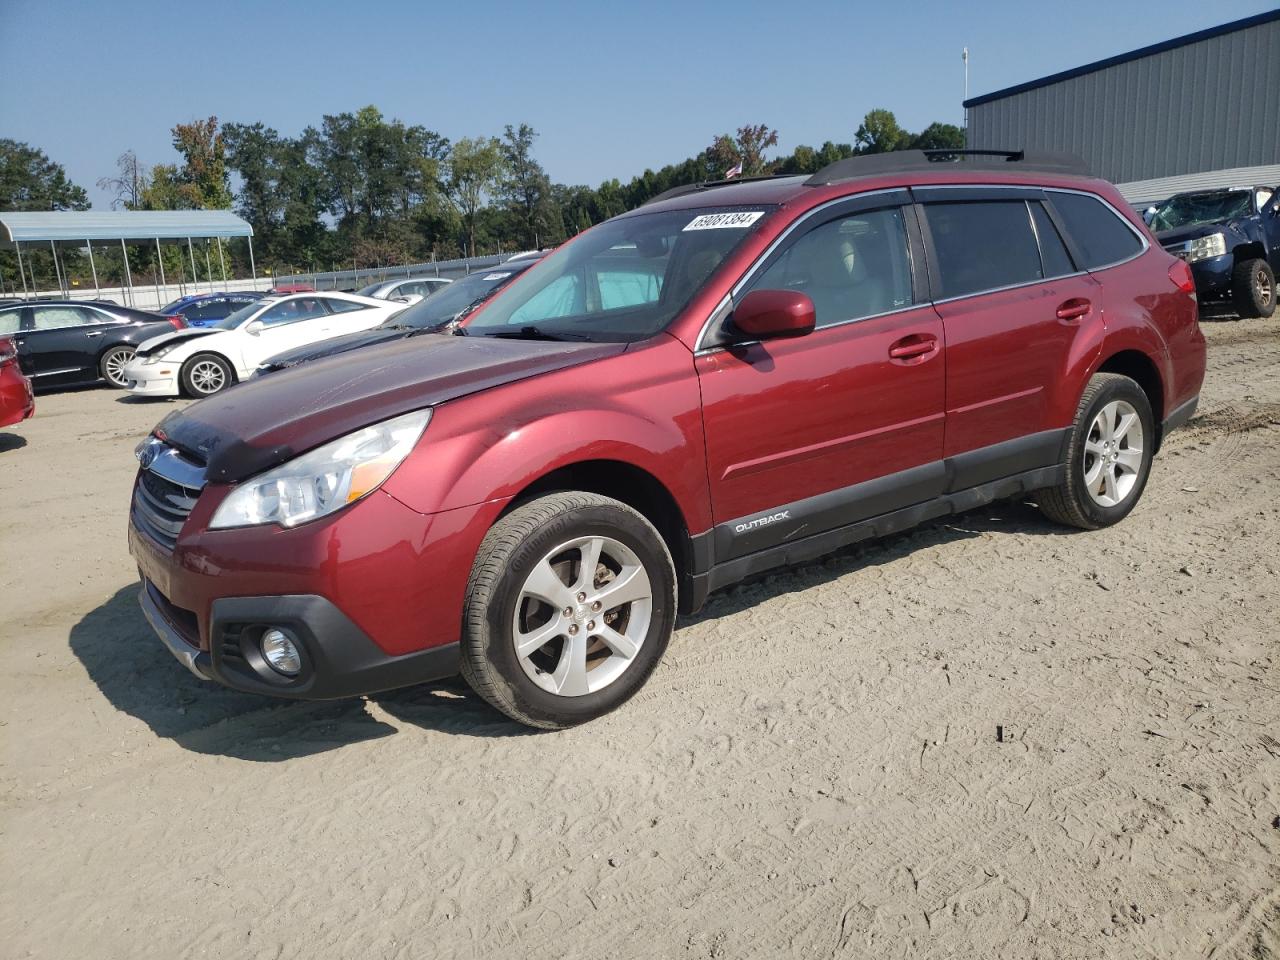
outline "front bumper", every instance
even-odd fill
[[[178,383],[180,365],[171,363],[145,364],[134,360],[126,365],[123,371],[126,383],[126,389],[135,394],[145,396],[175,397],[180,395]]]
[[[369,694],[455,675],[459,670],[459,643],[453,643],[397,656],[386,654],[330,601],[315,595],[271,596],[223,598],[213,602],[210,621],[211,648],[203,650],[191,642],[190,626],[152,583],[144,577],[139,599],[144,615],[171,654],[197,676],[242,691],[297,699],[322,700]],[[302,653],[302,669],[297,677],[285,677],[269,668],[256,645],[261,635],[269,627],[287,630]]]
[[[1197,295],[1201,297],[1216,298],[1227,296],[1230,292],[1234,259],[1230,253],[1189,263],[1196,285]]]

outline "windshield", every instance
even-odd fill
[[[383,326],[406,326],[418,329],[428,329],[444,325],[471,306],[486,299],[526,268],[527,264],[512,266],[501,264],[494,267],[479,271],[442,287],[420,302],[395,315]]]
[[[379,290],[385,285],[386,281],[381,281],[371,284],[354,292],[357,295],[369,297],[374,297]]]
[[[1252,212],[1250,190],[1176,195],[1159,207],[1153,216],[1150,225],[1153,231],[1158,231],[1218,222],[1237,217],[1250,216]]]
[[[737,246],[757,229],[771,207],[757,206],[753,208],[700,208],[626,216],[602,223],[534,267],[511,290],[465,325],[465,332],[472,335],[629,342],[646,338],[664,329]]]
[[[187,297],[182,297],[163,306],[159,312],[165,314],[169,314],[173,312],[187,304],[191,298]]]
[[[266,300],[258,300],[235,311],[225,318],[214,323],[209,326],[227,330],[233,330],[256,312],[264,307],[269,302]]]

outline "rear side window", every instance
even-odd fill
[[[924,208],[934,245],[942,300],[1035,281],[1042,278],[1040,257],[1026,203],[1022,200],[927,203]]]
[[[351,312],[369,309],[367,305],[361,303],[333,298],[324,298],[324,301],[333,313],[338,313]]]
[[[1040,202],[1032,202],[1030,206],[1039,243],[1044,277],[1051,278],[1069,275],[1075,272],[1075,268],[1060,236],[1048,213]]]
[[[0,336],[19,333],[21,316],[21,308],[0,311]]]
[[[1089,269],[1096,269],[1128,259],[1141,251],[1142,244],[1134,230],[1103,202],[1088,195],[1051,192],[1052,202],[1071,237],[1084,259],[1084,266]]]
[[[823,224],[800,237],[751,284],[752,289],[795,290],[807,294],[814,304],[818,328],[850,320],[874,316],[912,305],[911,261],[901,210],[896,207],[855,213]]]

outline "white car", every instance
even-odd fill
[[[377,326],[405,308],[407,304],[338,292],[274,296],[259,300],[209,327],[185,329],[144,341],[123,371],[126,389],[138,395],[169,397],[178,396],[205,397],[251,376],[259,364],[278,353],[342,335],[364,331]]]

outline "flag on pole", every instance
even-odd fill
[[[742,161],[740,161],[724,173],[724,179],[728,180],[742,175],[743,171],[743,166]]]

